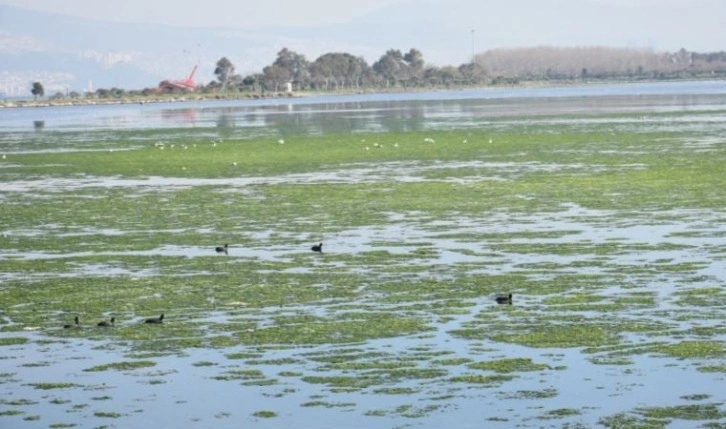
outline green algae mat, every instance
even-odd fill
[[[283,137],[209,138],[184,130],[52,131],[13,136],[19,148],[0,159],[0,427],[132,427],[163,416],[187,427],[238,427],[241,421],[277,429],[299,421],[310,427],[438,427],[456,417],[472,427],[725,427],[724,384],[726,354],[726,110],[571,115],[495,121],[488,127],[358,133],[288,134]],[[512,304],[496,304],[495,296],[513,293]],[[164,313],[163,324],[143,323]],[[227,255],[214,249],[228,243]],[[322,254],[310,249],[322,241]],[[113,326],[97,326],[113,317]]]

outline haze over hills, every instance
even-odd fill
[[[515,0],[494,3],[475,0],[411,0],[394,3],[344,23],[291,26],[269,25],[247,28],[201,26],[185,27],[160,24],[116,22],[103,18],[89,19],[0,4],[0,92],[8,96],[28,96],[31,81],[42,81],[48,95],[61,91],[103,88],[138,89],[155,86],[163,79],[181,79],[187,76],[194,64],[200,65],[196,81],[207,83],[213,79],[214,63],[223,56],[228,57],[241,75],[256,73],[273,62],[278,51],[284,47],[305,55],[310,61],[327,52],[346,52],[374,62],[389,49],[420,49],[426,62],[440,66],[461,64],[470,61],[472,53],[503,47],[548,45],[559,46],[609,46],[649,48],[674,51],[682,47],[692,50],[715,51],[723,49],[726,3],[722,0]]]
[[[216,61],[223,55],[240,54],[269,62],[274,56],[274,46],[267,52],[259,52],[265,45],[264,37],[247,35],[237,31],[233,36],[216,30],[107,22],[25,10],[0,5],[0,91],[10,95],[27,95],[30,81],[39,80],[43,82],[47,93],[69,89],[80,91],[87,89],[90,81],[93,88],[106,87],[134,88],[155,87],[162,79],[180,79],[188,75],[195,63],[201,63],[197,79],[206,82],[213,79],[212,69]],[[246,64],[253,68],[253,62],[239,61],[238,68],[243,70]]]

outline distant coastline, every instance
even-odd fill
[[[101,98],[97,97],[59,98],[48,97],[36,100],[30,99],[8,99],[0,100],[0,109],[55,107],[119,105],[138,104],[179,103],[213,101],[281,99],[322,96],[342,96],[370,94],[412,93],[446,91],[489,90],[541,88],[603,86],[633,84],[662,83],[674,83],[694,81],[723,81],[726,85],[726,79],[688,79],[684,79],[650,80],[598,80],[584,81],[580,80],[566,81],[527,81],[514,84],[503,84],[480,86],[464,86],[412,88],[395,87],[387,90],[375,89],[367,89],[344,91],[304,91],[285,93],[284,92],[257,94],[246,92],[212,93],[196,93],[192,92],[172,94],[160,94]]]
[[[304,94],[291,93],[260,96],[254,96],[250,94],[228,94],[224,95],[214,94],[205,94],[187,93],[185,94],[131,97],[109,98],[74,98],[76,99],[64,98],[52,99],[48,98],[35,100],[0,100],[0,108],[26,108],[49,107],[85,106],[102,105],[141,104],[162,103],[177,103],[220,100],[245,100],[279,98],[293,98],[303,96]]]

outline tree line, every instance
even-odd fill
[[[542,46],[536,47],[489,50],[475,55],[470,62],[455,66],[438,66],[427,64],[422,52],[414,47],[405,52],[398,49],[390,49],[371,65],[362,57],[342,52],[326,53],[311,61],[301,54],[286,48],[281,49],[272,63],[266,66],[259,72],[244,76],[236,73],[234,64],[225,56],[215,63],[214,78],[210,83],[198,85],[195,91],[199,93],[220,93],[277,94],[290,92],[319,91],[331,92],[346,91],[463,87],[479,87],[487,85],[516,84],[528,81],[589,81],[615,79],[637,80],[641,79],[714,78],[726,78],[726,51],[699,53],[681,49],[675,52],[659,52],[649,49],[597,47],[559,47]],[[119,88],[101,89],[86,96],[102,98],[120,98],[129,95],[148,96],[159,93],[159,87],[128,91]],[[32,92],[34,96],[43,96],[42,84],[35,82]],[[81,95],[75,92],[70,94],[71,98],[77,98]],[[64,94],[56,94],[52,97],[62,98]],[[165,89],[172,92],[181,89]]]
[[[391,48],[370,66],[364,58],[345,53],[325,53],[310,63],[302,54],[284,48],[278,52],[276,59],[259,73],[243,76],[236,74],[234,66],[226,56],[217,61],[214,73],[217,79],[200,90],[224,91],[277,92],[285,91],[289,84],[294,91],[333,91],[371,89],[481,86],[495,84],[514,84],[527,81],[555,81],[629,79],[672,79],[679,78],[726,77],[726,51],[703,53],[681,50],[674,52],[659,52],[649,49],[594,47],[540,47],[491,50],[475,55],[471,62],[455,66],[440,67],[426,64],[423,53],[413,47],[407,52]]]
[[[311,62],[302,54],[284,48],[278,52],[274,62],[263,68],[261,72],[245,76],[235,73],[235,67],[227,57],[221,58],[216,64],[214,72],[216,79],[202,90],[278,92],[286,90],[290,86],[296,91],[328,91],[359,90],[367,88],[417,87],[457,83],[462,84],[482,84],[486,75],[473,64],[463,64],[458,67],[444,67],[426,66],[423,54],[419,50],[412,48],[406,52],[396,49],[389,50],[371,65],[362,57],[346,53],[326,53]]]

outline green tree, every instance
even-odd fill
[[[292,77],[290,71],[286,68],[276,65],[267,66],[263,69],[264,81],[272,87],[273,91],[276,92],[280,91],[280,86],[290,81]]]
[[[319,57],[311,64],[310,69],[312,79],[320,86],[327,89],[331,81],[336,88],[348,86],[351,87],[359,88],[363,77],[370,73],[370,68],[366,62],[362,57],[356,57],[347,53],[328,53]]]
[[[35,99],[39,97],[43,97],[45,93],[44,88],[41,82],[36,81],[32,83],[32,85],[31,92]]]
[[[405,55],[399,50],[388,50],[373,66],[374,71],[386,80],[386,86],[400,82],[405,85],[408,83],[414,84],[422,79],[424,74],[424,65],[423,54],[417,49],[411,48]]]
[[[403,55],[400,50],[394,50],[389,50],[372,66],[375,72],[382,76],[386,82],[386,87],[396,83],[400,79],[405,68],[403,57]]]
[[[278,52],[277,57],[273,65],[287,70],[291,80],[299,86],[304,86],[307,82],[309,78],[309,63],[304,55],[292,51],[287,48],[284,48]]]
[[[471,83],[480,83],[484,81],[486,77],[486,73],[484,69],[477,63],[466,63],[459,66],[458,71],[462,78],[467,80]]]
[[[261,91],[264,84],[265,76],[260,73],[255,73],[247,76],[242,79],[239,89],[249,91],[256,92]]]
[[[407,79],[413,83],[422,79],[424,71],[424,63],[423,54],[417,49],[412,48],[403,56],[403,60],[405,63],[406,75]]]
[[[424,72],[424,79],[428,82],[435,85],[448,85],[454,83],[459,77],[459,71],[456,67],[452,66],[445,66],[440,68],[431,66],[427,68]]]
[[[217,61],[216,66],[214,73],[222,88],[222,90],[226,90],[226,86],[230,78],[234,73],[235,67],[228,58],[224,57]]]

